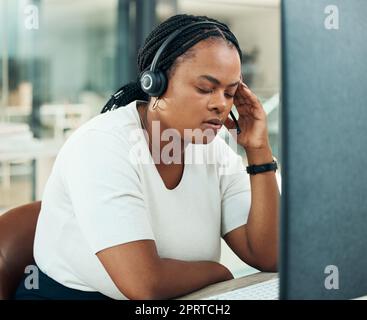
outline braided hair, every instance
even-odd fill
[[[178,62],[177,58],[181,56],[183,57],[191,55],[190,48],[202,40],[209,39],[221,39],[226,40],[227,44],[236,48],[242,62],[242,53],[237,40],[226,24],[205,16],[197,16],[184,14],[180,14],[171,17],[156,27],[149,35],[146,39],[144,44],[139,50],[137,60],[137,66],[139,75],[148,70],[156,53],[166,38],[176,30],[194,22],[207,21],[218,23],[220,25],[197,25],[193,28],[188,28],[175,37],[165,49],[162,53],[156,67],[171,76]],[[150,96],[141,89],[139,79],[135,82],[131,82],[119,88],[102,109],[101,113],[109,111],[126,105],[136,100],[149,101]]]

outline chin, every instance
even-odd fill
[[[216,135],[217,134],[212,134],[214,135],[206,135],[202,137],[198,138],[199,137],[193,137],[191,143],[194,144],[208,144],[212,142],[215,139]]]
[[[204,127],[201,126],[194,129],[190,129],[190,130],[184,132],[184,141],[191,144],[208,144],[212,142],[215,138],[217,135],[219,131],[219,129],[215,129]]]

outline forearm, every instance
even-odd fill
[[[255,259],[257,264],[263,269],[275,271],[277,262],[278,248],[279,191],[274,171],[262,173],[250,176],[251,190],[251,206],[247,226],[248,243],[252,254]],[[271,149],[269,147],[259,150],[246,151],[248,162],[250,164],[259,164],[268,163],[273,160]]]
[[[193,262],[164,258],[160,260],[160,264],[159,279],[153,294],[153,299],[168,299],[184,295],[202,288],[208,285],[219,282],[233,279],[232,275],[226,267],[218,263],[209,261],[193,261]]]

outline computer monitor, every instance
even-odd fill
[[[367,0],[328,0],[306,1],[283,0],[281,5],[282,29],[281,157],[282,169],[280,272],[280,299],[349,299],[367,294]]]

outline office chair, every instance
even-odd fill
[[[27,265],[34,264],[33,251],[33,246],[36,226],[41,206],[41,202],[33,202],[10,210],[0,216],[0,300],[4,300],[12,298],[24,274],[24,270]]]

